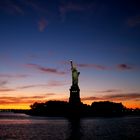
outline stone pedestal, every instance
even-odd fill
[[[69,102],[70,104],[75,106],[80,104],[81,103],[80,98],[80,90],[78,85],[72,85],[70,89],[70,95]]]

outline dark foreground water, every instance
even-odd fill
[[[66,118],[62,118],[40,117],[34,117],[23,114],[5,113],[0,113],[0,140],[140,140],[140,117],[132,116],[134,117],[128,117],[106,118],[88,118],[75,121],[64,119]]]

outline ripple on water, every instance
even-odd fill
[[[69,121],[64,118],[60,118],[38,117],[32,117],[27,115],[21,114],[11,114],[6,115],[2,114],[4,115],[0,115],[0,140],[33,140],[31,139],[38,140],[74,140],[72,139],[81,140],[117,140],[130,139],[139,140],[140,138],[140,117],[130,117],[110,118],[92,118],[82,119],[78,121],[69,120]]]

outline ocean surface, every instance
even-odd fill
[[[128,116],[124,117],[106,118],[87,118],[79,120],[68,120],[64,118],[43,117],[39,117],[29,116],[24,114],[4,113],[0,113],[0,140],[140,140],[140,116]]]

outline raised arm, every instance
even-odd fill
[[[71,65],[71,69],[73,69],[73,63],[71,59],[70,61]]]

